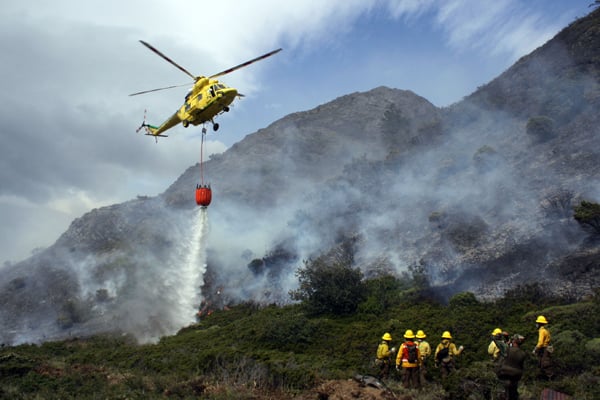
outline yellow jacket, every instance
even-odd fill
[[[499,353],[500,355],[500,350],[496,344],[494,340],[492,340],[489,345],[488,348],[488,353],[494,360],[498,359]]]
[[[488,347],[488,355],[492,356],[493,360],[499,360],[501,355],[503,358],[507,356],[508,344],[501,339],[494,337],[490,343]]]
[[[379,345],[377,351],[377,359],[382,360],[389,359],[392,355],[393,353],[389,350],[389,346],[387,341],[382,341]]]
[[[538,341],[536,347],[536,349],[548,347],[550,344],[550,333],[545,326],[541,325],[538,331]]]
[[[431,356],[431,348],[429,343],[423,340],[419,341],[418,340],[419,352],[420,358],[422,363],[427,357]]]

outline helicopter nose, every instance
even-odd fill
[[[233,88],[227,88],[223,90],[224,94],[225,95],[229,97],[233,97],[237,95],[238,94],[237,89]]]

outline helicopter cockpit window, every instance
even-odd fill
[[[209,90],[210,95],[214,97],[216,95],[215,86],[211,86]]]
[[[218,88],[222,89],[226,89],[226,86],[223,84],[218,84]]]

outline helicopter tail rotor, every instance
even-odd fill
[[[142,124],[136,129],[136,133],[137,133],[142,129],[148,126],[148,124],[146,122],[146,117],[147,111],[145,108],[144,113],[144,115]]]
[[[146,131],[145,135],[158,136],[162,136],[167,137],[164,135],[157,135],[156,132],[158,129],[158,127],[151,125],[146,122],[146,110],[144,110],[144,116],[142,124],[136,129],[136,133],[143,129]]]

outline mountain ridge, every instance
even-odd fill
[[[369,275],[387,272],[402,274],[414,267],[425,272],[431,285],[442,299],[464,289],[490,299],[517,285],[530,282],[546,284],[548,288],[583,296],[598,285],[600,247],[572,218],[572,206],[582,199],[600,200],[599,104],[600,98],[600,9],[573,23],[495,79],[457,103],[442,109],[410,91],[381,87],[345,95],[307,111],[293,113],[249,135],[222,154],[213,156],[204,166],[214,191],[214,203],[205,211],[197,209],[192,194],[198,178],[198,164],[189,168],[160,195],[93,210],[76,219],[54,245],[15,265],[0,270],[0,319],[7,328],[0,338],[3,343],[44,340],[107,330],[130,332],[143,341],[171,334],[194,319],[193,311],[203,299],[217,306],[248,300],[263,304],[290,302],[287,294],[296,284],[294,273],[302,260],[349,251],[354,264]],[[207,260],[189,259],[201,229],[206,229],[201,251]],[[208,218],[207,226],[199,226],[201,218]]]

